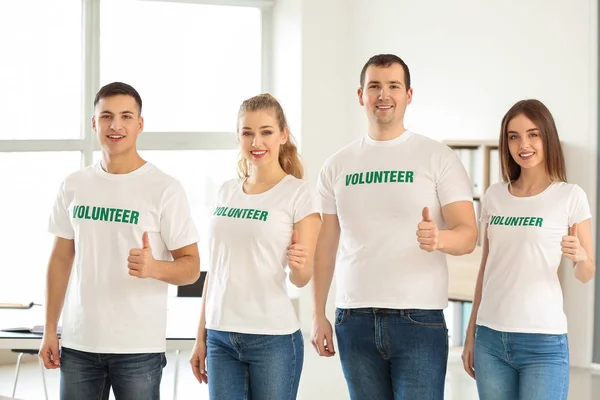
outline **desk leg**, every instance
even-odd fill
[[[23,353],[20,353],[18,357],[16,368],[15,377],[12,394],[12,397],[15,397],[16,389],[19,375],[20,367],[23,355]]]
[[[39,363],[41,370],[42,377],[43,383],[44,392],[45,396],[45,399],[48,400],[48,397],[46,384],[44,366],[43,361],[42,359],[38,357]]]
[[[462,346],[463,342],[463,334],[462,330],[463,326],[463,302],[453,302],[453,319],[452,342],[452,346]]]
[[[175,355],[175,362],[174,379],[173,400],[177,400],[178,379],[179,359],[180,351],[181,350],[177,349]]]

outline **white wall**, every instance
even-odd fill
[[[309,170],[308,178],[313,181],[324,159],[336,149],[363,133],[366,126],[365,114],[356,103],[359,70],[370,56],[385,52],[396,53],[410,66],[414,91],[413,104],[408,108],[406,123],[408,128],[438,139],[486,138],[497,139],[502,116],[514,102],[526,98],[539,98],[553,113],[565,145],[569,180],[582,186],[589,196],[592,210],[596,207],[596,158],[597,136],[596,122],[597,90],[597,6],[594,0],[502,0],[490,1],[466,0],[423,2],[391,0],[366,1],[360,0],[279,0],[283,4],[295,1],[301,7],[301,90],[302,152]],[[572,365],[589,366],[592,353],[593,301],[593,284],[582,285],[573,279],[569,269],[564,269],[565,309],[568,315]],[[309,296],[302,292],[301,305],[309,303]],[[303,318],[303,329],[310,329],[310,319]]]
[[[438,139],[473,138],[498,138],[501,117],[515,101],[526,98],[537,98],[544,102],[554,114],[562,139],[566,145],[567,168],[570,181],[580,184],[588,194],[594,211],[596,199],[596,103],[597,81],[596,71],[597,43],[596,1],[555,0],[550,2],[541,0],[511,0],[481,2],[474,0],[437,1],[434,10],[430,2],[388,1],[368,2],[353,0],[352,5],[354,63],[355,68],[372,54],[391,51],[404,58],[413,72],[414,101],[407,114],[407,127]],[[570,269],[565,269],[565,307],[569,320],[572,365],[589,365],[592,353],[593,301],[593,283],[583,286],[573,279]]]
[[[315,184],[321,166],[327,157],[356,135],[351,126],[352,115],[348,111],[356,103],[355,94],[359,74],[348,67],[350,23],[349,9],[344,0],[279,0],[274,10],[274,44],[273,48],[275,69],[273,87],[275,96],[281,99],[289,118],[292,132],[300,141],[300,152],[305,162],[307,179]],[[310,332],[312,317],[311,289],[310,285],[299,291],[299,311],[303,331]],[[333,299],[331,295],[328,307],[328,315],[333,315]],[[291,118],[289,104],[292,113],[299,112],[299,119]],[[301,63],[292,65],[298,58]],[[330,293],[335,292],[335,282]]]
[[[298,141],[301,137],[297,134],[301,131],[302,65],[302,55],[301,51],[302,41],[301,35],[302,31],[302,0],[283,0],[278,2],[272,11],[272,31],[273,37],[272,48],[273,56],[272,81],[267,85],[273,88],[273,92],[281,103],[291,128],[292,133]]]

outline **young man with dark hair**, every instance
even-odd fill
[[[343,370],[352,399],[402,399],[443,400],[448,350],[448,336],[443,310],[447,305],[448,276],[446,254],[458,255],[470,253],[476,244],[477,233],[470,181],[459,159],[451,149],[438,142],[404,129],[404,113],[413,95],[408,67],[399,57],[389,54],[373,56],[365,65],[361,73],[358,100],[369,118],[368,134],[338,151],[325,162],[319,177],[318,188],[322,201],[323,221],[315,253],[313,282],[314,298],[313,344],[321,356],[334,356],[332,327],[325,315],[325,306],[335,267],[337,289],[335,327]]]
[[[47,271],[46,324],[40,354],[46,368],[61,368],[60,400],[83,399],[108,399],[111,386],[117,400],[144,399],[159,399],[162,370],[166,364],[165,347],[167,301],[167,284],[182,285],[195,282],[199,276],[198,234],[191,218],[186,194],[179,182],[143,159],[137,152],[136,141],[144,126],[141,97],[133,87],[124,83],[115,82],[102,87],[95,98],[92,126],[102,149],[102,161],[71,174],[62,183],[50,218],[49,231],[56,236]],[[64,304],[64,309],[60,351],[56,328]]]

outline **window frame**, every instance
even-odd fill
[[[94,152],[101,150],[90,127],[93,114],[93,99],[100,86],[100,4],[101,0],[81,0],[82,6],[81,22],[82,26],[82,70],[81,113],[82,117],[80,129],[81,135],[79,139],[54,139],[0,140],[0,152],[48,152],[77,151],[81,152],[81,167],[92,165]],[[203,131],[181,132],[167,132],[144,132],[137,141],[137,150],[224,150],[237,148],[236,132],[213,132]],[[261,92],[269,92],[272,85],[271,77],[272,53],[272,8],[275,4],[275,0],[136,0],[140,1],[157,1],[167,3],[186,3],[260,8],[261,16]]]

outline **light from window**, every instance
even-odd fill
[[[19,139],[72,139],[81,137],[81,72],[82,66],[81,39],[82,35],[81,20],[81,1],[18,0],[20,1],[0,1],[0,54],[2,54],[2,64],[0,68],[0,117],[2,121],[0,132],[0,140]]]
[[[138,90],[142,98],[146,132],[235,132],[238,107],[242,101],[259,93],[261,88],[261,11],[256,8],[149,1],[115,0],[101,2],[100,80],[102,85],[115,81],[122,81],[130,84]]]
[[[0,199],[0,218],[3,228],[0,232],[0,243],[2,243],[2,261],[0,265],[0,302],[16,302],[43,301],[45,290],[45,276],[54,238],[48,231],[49,218],[62,181],[71,173],[79,169],[81,164],[81,152],[38,152],[0,153],[0,171],[2,171],[2,183],[5,188],[11,188]]]

